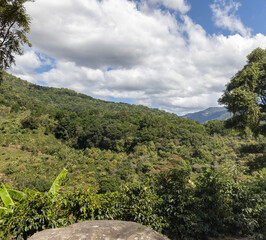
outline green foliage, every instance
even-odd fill
[[[65,89],[48,88],[34,85],[5,74],[5,80],[0,89],[0,178],[2,182],[26,193],[26,197],[8,189],[11,198],[15,201],[15,205],[7,208],[1,201],[0,238],[25,239],[37,231],[53,227],[61,227],[79,221],[94,219],[116,219],[139,222],[164,233],[172,239],[205,239],[212,236],[251,235],[263,236],[265,223],[265,136],[261,135],[254,139],[252,134],[241,135],[236,131],[225,129],[223,121],[211,121],[202,125],[187,119],[155,109],[125,104],[118,104],[102,101]],[[67,180],[64,171],[58,175],[64,168],[68,169]],[[31,188],[45,193],[36,192],[25,188]],[[64,188],[59,187],[64,182]]]
[[[56,196],[50,193],[27,192],[27,197],[13,206],[13,213],[4,215],[0,224],[0,236],[6,239],[12,238],[17,239],[26,239],[36,232],[47,228],[60,227],[86,220],[98,220],[103,219],[133,221],[143,224],[163,233],[171,239],[206,239],[210,237],[227,236],[255,236],[260,240],[265,234],[265,215],[266,207],[265,195],[266,185],[262,175],[258,175],[255,181],[245,184],[233,181],[217,171],[205,171],[192,182],[190,178],[190,171],[177,169],[161,173],[151,181],[147,181],[143,184],[132,184],[120,187],[118,191],[98,195],[94,189],[88,188],[80,188],[60,192]]]
[[[6,239],[10,238],[19,239],[26,239],[34,233],[38,231],[42,230],[46,228],[50,228],[60,226],[55,220],[55,218],[59,212],[58,205],[53,200],[53,195],[37,193],[32,196],[27,197],[26,199],[19,204],[15,205],[14,210],[12,216],[5,219],[0,229],[0,233],[2,230],[5,238]]]
[[[34,85],[5,74],[6,81],[1,85],[2,106],[0,110],[1,119],[0,124],[0,146],[2,154],[0,160],[2,181],[18,188],[26,187],[35,188],[40,191],[48,191],[51,183],[61,169],[68,168],[69,172],[67,185],[72,186],[80,184],[97,187],[102,193],[117,190],[120,184],[132,182],[140,182],[148,175],[172,168],[187,167],[198,164],[203,168],[214,166],[225,166],[230,161],[243,175],[245,167],[250,167],[252,172],[261,169],[260,153],[255,153],[251,156],[244,156],[239,147],[249,142],[249,138],[244,139],[238,136],[236,132],[226,130],[221,121],[211,121],[203,125],[198,124],[194,121],[182,118],[159,110],[125,104],[118,104],[105,102],[65,89],[48,88]],[[16,106],[16,112],[11,111]]]
[[[5,207],[9,207],[14,205],[14,203],[11,197],[10,196],[10,195],[4,184],[2,182],[0,192],[0,196],[5,206]]]
[[[26,194],[20,191],[12,189],[7,189],[8,192],[11,198],[16,200],[19,201],[23,200],[26,196]]]
[[[131,185],[127,187],[123,187],[120,196],[118,196],[118,209],[123,210],[120,213],[120,217],[118,214],[118,219],[137,222],[150,227],[158,231],[161,231],[164,225],[164,221],[163,217],[160,217],[157,212],[157,208],[161,206],[162,201],[152,188],[151,189],[149,185],[149,181],[145,184],[137,185]]]
[[[28,190],[28,195],[20,191],[19,191],[12,189],[6,189],[5,185],[2,182],[0,192],[0,196],[5,206],[6,207],[0,207],[0,217],[1,215],[5,218],[8,218],[13,212],[14,203],[11,197],[11,196],[18,201],[22,201],[27,199],[26,198],[31,195],[29,194],[35,194],[34,190],[33,192]],[[50,189],[49,193],[54,196],[57,194],[59,189],[62,182],[66,176],[67,171],[68,170],[64,169],[62,171],[55,180],[52,185]],[[0,224],[4,222],[4,220],[0,220]],[[0,231],[0,235],[1,237],[1,233]]]
[[[27,128],[32,129],[30,130],[36,129],[38,128],[40,124],[38,119],[36,117],[28,116],[27,117],[21,120],[22,129],[23,128]]]
[[[161,197],[163,201],[159,209],[159,213],[165,220],[167,224],[163,232],[171,239],[187,239],[191,237],[196,237],[197,233],[195,230],[195,226],[197,223],[196,213],[192,203],[193,197],[193,189],[190,185],[189,180],[190,173],[186,170],[179,170],[175,169],[168,172],[164,172],[159,175],[155,182],[156,190],[157,194]]]
[[[54,181],[49,191],[49,193],[51,193],[53,195],[57,194],[60,189],[61,184],[62,186],[63,181],[66,177],[67,171],[66,169],[63,169]]]
[[[247,185],[236,183],[217,172],[207,171],[199,177],[196,183],[195,194],[195,201],[198,220],[201,225],[198,225],[200,232],[203,236],[219,236],[222,234],[228,234],[238,236],[252,234],[259,232],[263,233],[263,224],[262,226],[260,220],[265,214],[265,189],[258,193],[256,185]]]
[[[112,177],[105,177],[101,179],[99,183],[100,187],[99,186],[99,191],[97,192],[101,193],[112,192],[116,191],[118,187],[116,179]]]
[[[11,217],[5,218],[2,225],[3,236],[18,239],[26,239],[34,233],[43,229],[57,227],[61,227],[76,222],[93,219],[115,219],[139,222],[145,225],[150,226],[157,230],[161,229],[163,225],[162,220],[155,212],[156,208],[160,202],[159,198],[155,194],[148,186],[130,186],[122,189],[118,192],[97,195],[94,191],[90,189],[84,190],[80,188],[74,191],[62,193],[56,197],[48,193],[37,193],[29,197],[14,207],[14,211]]]
[[[229,130],[225,128],[225,122],[223,121],[215,120],[211,120],[205,123],[204,124],[205,127],[207,132],[211,135],[218,134],[222,135],[223,136],[228,135],[230,131]]]
[[[2,182],[0,190],[0,197],[5,207],[0,206],[0,224],[2,224],[3,220],[1,219],[3,215],[5,217],[10,215],[13,211],[12,207],[14,206],[14,203],[11,197],[10,196],[9,192],[6,188],[4,184]],[[1,233],[0,235],[1,237]]]
[[[0,83],[2,82],[3,74],[3,70],[7,69],[15,62],[14,55],[19,54],[20,56],[23,52],[21,46],[25,44],[31,47],[31,45],[26,36],[30,29],[29,27],[30,23],[30,17],[26,14],[26,10],[23,4],[29,0],[0,0],[0,40],[1,38],[0,45]]]
[[[234,114],[232,118],[227,121],[228,126],[232,126],[238,129],[243,130],[248,127],[256,134],[260,133],[265,134],[265,125],[266,103],[266,77],[266,50],[258,48],[248,55],[248,62],[246,66],[235,75],[227,85],[223,95],[219,100],[220,104],[225,104],[228,110]]]

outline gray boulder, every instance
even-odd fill
[[[36,233],[27,240],[170,240],[165,237],[151,229],[140,224],[132,222],[108,220],[100,220],[98,221],[87,221],[73,224],[64,228],[52,229],[46,230]]]

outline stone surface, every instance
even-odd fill
[[[64,228],[46,230],[36,233],[27,240],[170,240],[165,237],[151,229],[139,224],[133,222],[119,221],[100,220],[98,221],[87,221],[74,224]]]

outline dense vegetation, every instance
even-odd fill
[[[230,81],[227,85],[223,95],[219,100],[220,103],[225,104],[228,110],[233,113],[233,117],[227,122],[228,125],[240,130],[244,129],[248,127],[256,134],[261,134],[266,135],[266,65],[266,49],[257,48],[250,53],[247,57],[247,63]]]
[[[254,138],[252,133],[248,128],[242,133],[225,128],[223,121],[214,120],[203,124],[162,111],[141,106],[101,101],[66,89],[59,89],[37,86],[16,78],[8,74],[4,74],[4,81],[0,88],[0,180],[9,188],[20,190],[26,194],[25,198],[20,198],[11,206],[12,212],[2,213],[0,233],[4,239],[24,239],[43,228],[59,227],[79,221],[91,219],[118,219],[135,221],[151,227],[174,239],[205,239],[209,237],[236,235],[243,236],[250,235],[263,240],[266,213],[265,200],[266,183],[265,154],[265,136],[259,135]],[[64,167],[69,171],[64,182],[64,187],[55,195],[47,192],[50,188],[52,182]],[[5,205],[1,202],[0,207]]]

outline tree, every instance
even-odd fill
[[[25,6],[24,8],[24,3],[33,0],[0,0],[0,82],[1,84],[3,71],[9,68],[13,64],[15,63],[15,54],[22,55],[23,53],[21,46],[25,44],[31,47],[31,44],[27,38],[27,34],[30,30],[30,17],[26,13]]]
[[[265,135],[266,126],[265,122],[266,118],[266,49],[257,48],[250,53],[247,57],[248,61],[244,68],[237,73],[226,86],[223,96],[219,99],[219,103],[225,105],[229,112],[233,112],[233,117],[227,121],[227,126],[233,127],[237,129],[243,130],[247,127],[249,127],[255,135],[261,134]]]

